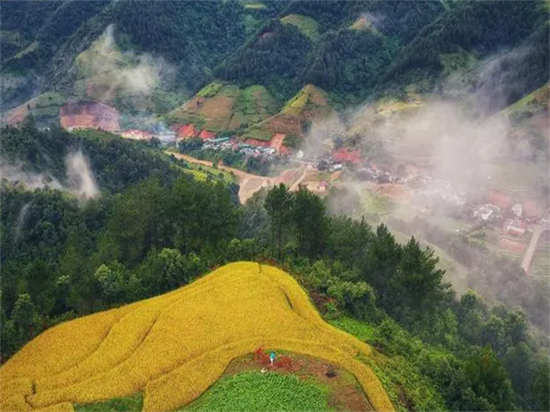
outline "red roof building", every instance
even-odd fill
[[[512,206],[512,199],[507,195],[501,192],[497,191],[491,191],[488,196],[487,199],[488,203],[498,206],[500,209],[507,210]]]
[[[216,137],[216,135],[214,133],[204,129],[199,132],[198,137],[204,140],[209,139],[215,139]]]
[[[505,230],[506,234],[515,236],[520,237],[524,235],[527,228],[525,223],[521,221],[517,220],[510,220],[505,223]]]
[[[271,147],[271,141],[260,140],[256,139],[248,139],[244,141],[246,142],[245,143],[253,146],[262,147]]]
[[[361,158],[359,150],[351,150],[347,148],[342,148],[332,154],[332,159],[337,162],[344,163],[351,163],[356,165],[361,162]]]

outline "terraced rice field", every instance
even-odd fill
[[[550,239],[540,239],[538,246],[530,266],[530,275],[543,277],[549,279],[550,279]]]
[[[219,82],[213,82],[206,86],[184,104],[168,114],[167,119],[171,122],[182,124],[194,124],[197,129],[205,128],[210,131],[217,132],[239,129],[243,124],[252,125],[265,120],[277,112],[278,105],[267,89],[259,85],[253,85],[243,89],[233,84],[223,84]]]
[[[532,194],[535,189],[535,183],[538,175],[541,171],[537,169],[537,165],[523,164],[515,162],[509,162],[502,165],[497,165],[494,175],[491,180],[491,186],[496,189],[510,195],[512,197],[520,199],[528,194]]]
[[[232,359],[252,352],[259,347],[290,351],[324,359],[348,370],[355,376],[375,410],[392,411],[393,407],[375,374],[359,358],[367,359],[373,353],[370,346],[324,322],[294,279],[280,269],[251,262],[238,262],[223,267],[185,287],[163,295],[61,324],[42,333],[11,358],[0,370],[0,410],[9,411],[51,410],[56,411],[73,410],[73,404],[83,404],[132,395],[144,391],[143,411],[168,411],[182,407],[197,398],[220,377]]]

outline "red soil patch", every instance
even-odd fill
[[[333,173],[330,176],[329,180],[332,182],[336,180],[342,175],[342,171],[337,171]]]
[[[519,242],[509,239],[505,238],[501,238],[499,242],[499,246],[504,249],[517,253],[524,253],[526,249],[526,245],[523,243]]]
[[[273,137],[271,141],[271,147],[275,149],[280,153],[283,146],[283,142],[286,135],[281,133],[276,133]]]
[[[116,131],[120,130],[119,120],[120,118],[119,112],[114,108],[99,102],[84,102],[80,103],[70,103],[65,105],[60,108],[60,120],[62,127],[66,129],[79,128],[85,128],[102,129],[108,131]]]
[[[2,121],[10,125],[14,125],[17,123],[21,123],[28,114],[28,111],[26,105],[22,105],[11,110],[7,113],[5,115]],[[31,107],[32,109],[32,104]]]
[[[264,32],[258,39],[258,43],[260,43],[274,36],[276,34],[273,32]]]
[[[193,138],[197,136],[198,132],[195,128],[193,124],[185,124],[187,125],[176,126],[174,129],[180,139],[191,138]]]
[[[289,150],[287,147],[283,146],[283,142],[286,135],[281,133],[276,133],[271,140],[268,141],[255,139],[248,139],[244,142],[254,146],[274,148],[278,153],[283,154],[288,154]]]

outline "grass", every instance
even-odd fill
[[[266,7],[263,3],[257,2],[245,2],[244,4],[244,8],[247,9],[251,9],[258,10],[265,9]]]
[[[17,59],[24,57],[27,54],[31,53],[35,51],[39,48],[39,42],[36,41],[30,44],[30,45],[20,52],[13,57]]]
[[[284,24],[290,24],[296,26],[304,35],[313,40],[317,39],[319,35],[318,28],[318,23],[313,19],[309,17],[298,14],[291,14],[282,18],[281,21]]]
[[[417,366],[400,355],[394,355],[390,357],[377,353],[375,355],[367,358],[360,356],[361,361],[368,365],[378,376],[386,392],[399,412],[405,412],[409,410],[435,410],[442,411],[446,410],[443,398],[435,389],[432,383],[428,380]],[[368,323],[345,317],[331,323],[362,340],[370,342],[375,340],[378,333],[378,327]],[[431,351],[432,356],[439,354],[435,351]]]
[[[181,407],[198,398],[219,378],[232,360],[262,347],[290,351],[323,359],[347,370],[355,376],[373,407],[378,410],[392,411],[393,407],[378,379],[369,367],[357,360],[358,355],[368,359],[373,354],[370,346],[324,322],[296,281],[286,273],[276,268],[252,262],[238,262],[222,267],[189,285],[166,294],[60,324],[47,330],[29,343],[0,368],[1,410],[19,410],[24,400],[36,409],[68,403],[86,404],[133,395],[144,390],[143,410],[168,411]]]
[[[274,134],[273,132],[267,129],[259,127],[252,127],[248,129],[247,129],[243,136],[244,139],[254,139],[267,141],[271,140]]]
[[[373,214],[379,216],[386,216],[391,215],[395,208],[395,203],[388,198],[382,195],[377,194],[369,190],[365,190],[362,194],[362,203],[364,211],[369,214]]]
[[[293,98],[289,100],[283,108],[282,113],[298,116],[302,114],[306,110],[315,110],[327,106],[327,97],[325,92],[311,84],[308,84],[301,89]]]
[[[198,92],[197,91],[197,96],[207,98],[215,96],[218,91],[224,86],[221,82],[212,82],[206,86]]]
[[[376,331],[375,327],[371,325],[353,318],[347,317],[344,317],[330,321],[332,325],[349,333],[355,336],[359,339],[363,341],[372,340],[375,335]]]
[[[540,172],[540,166],[527,163],[509,162],[504,164],[497,164],[495,167],[495,171],[491,177],[491,185],[496,189],[512,195],[518,196],[518,199],[534,190],[536,180]]]
[[[328,388],[308,380],[302,380],[294,375],[286,375],[275,373],[243,372],[236,375],[225,377],[216,382],[204,395],[186,407],[181,411],[206,412],[261,412],[265,411],[276,412],[293,412],[330,411],[327,404]]]

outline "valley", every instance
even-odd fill
[[[0,2],[0,128],[2,152],[0,156],[0,411],[79,411],[83,412],[186,411],[354,412],[359,411],[537,411],[550,409],[550,262],[549,7],[547,1],[301,1],[62,1],[56,2]]]

